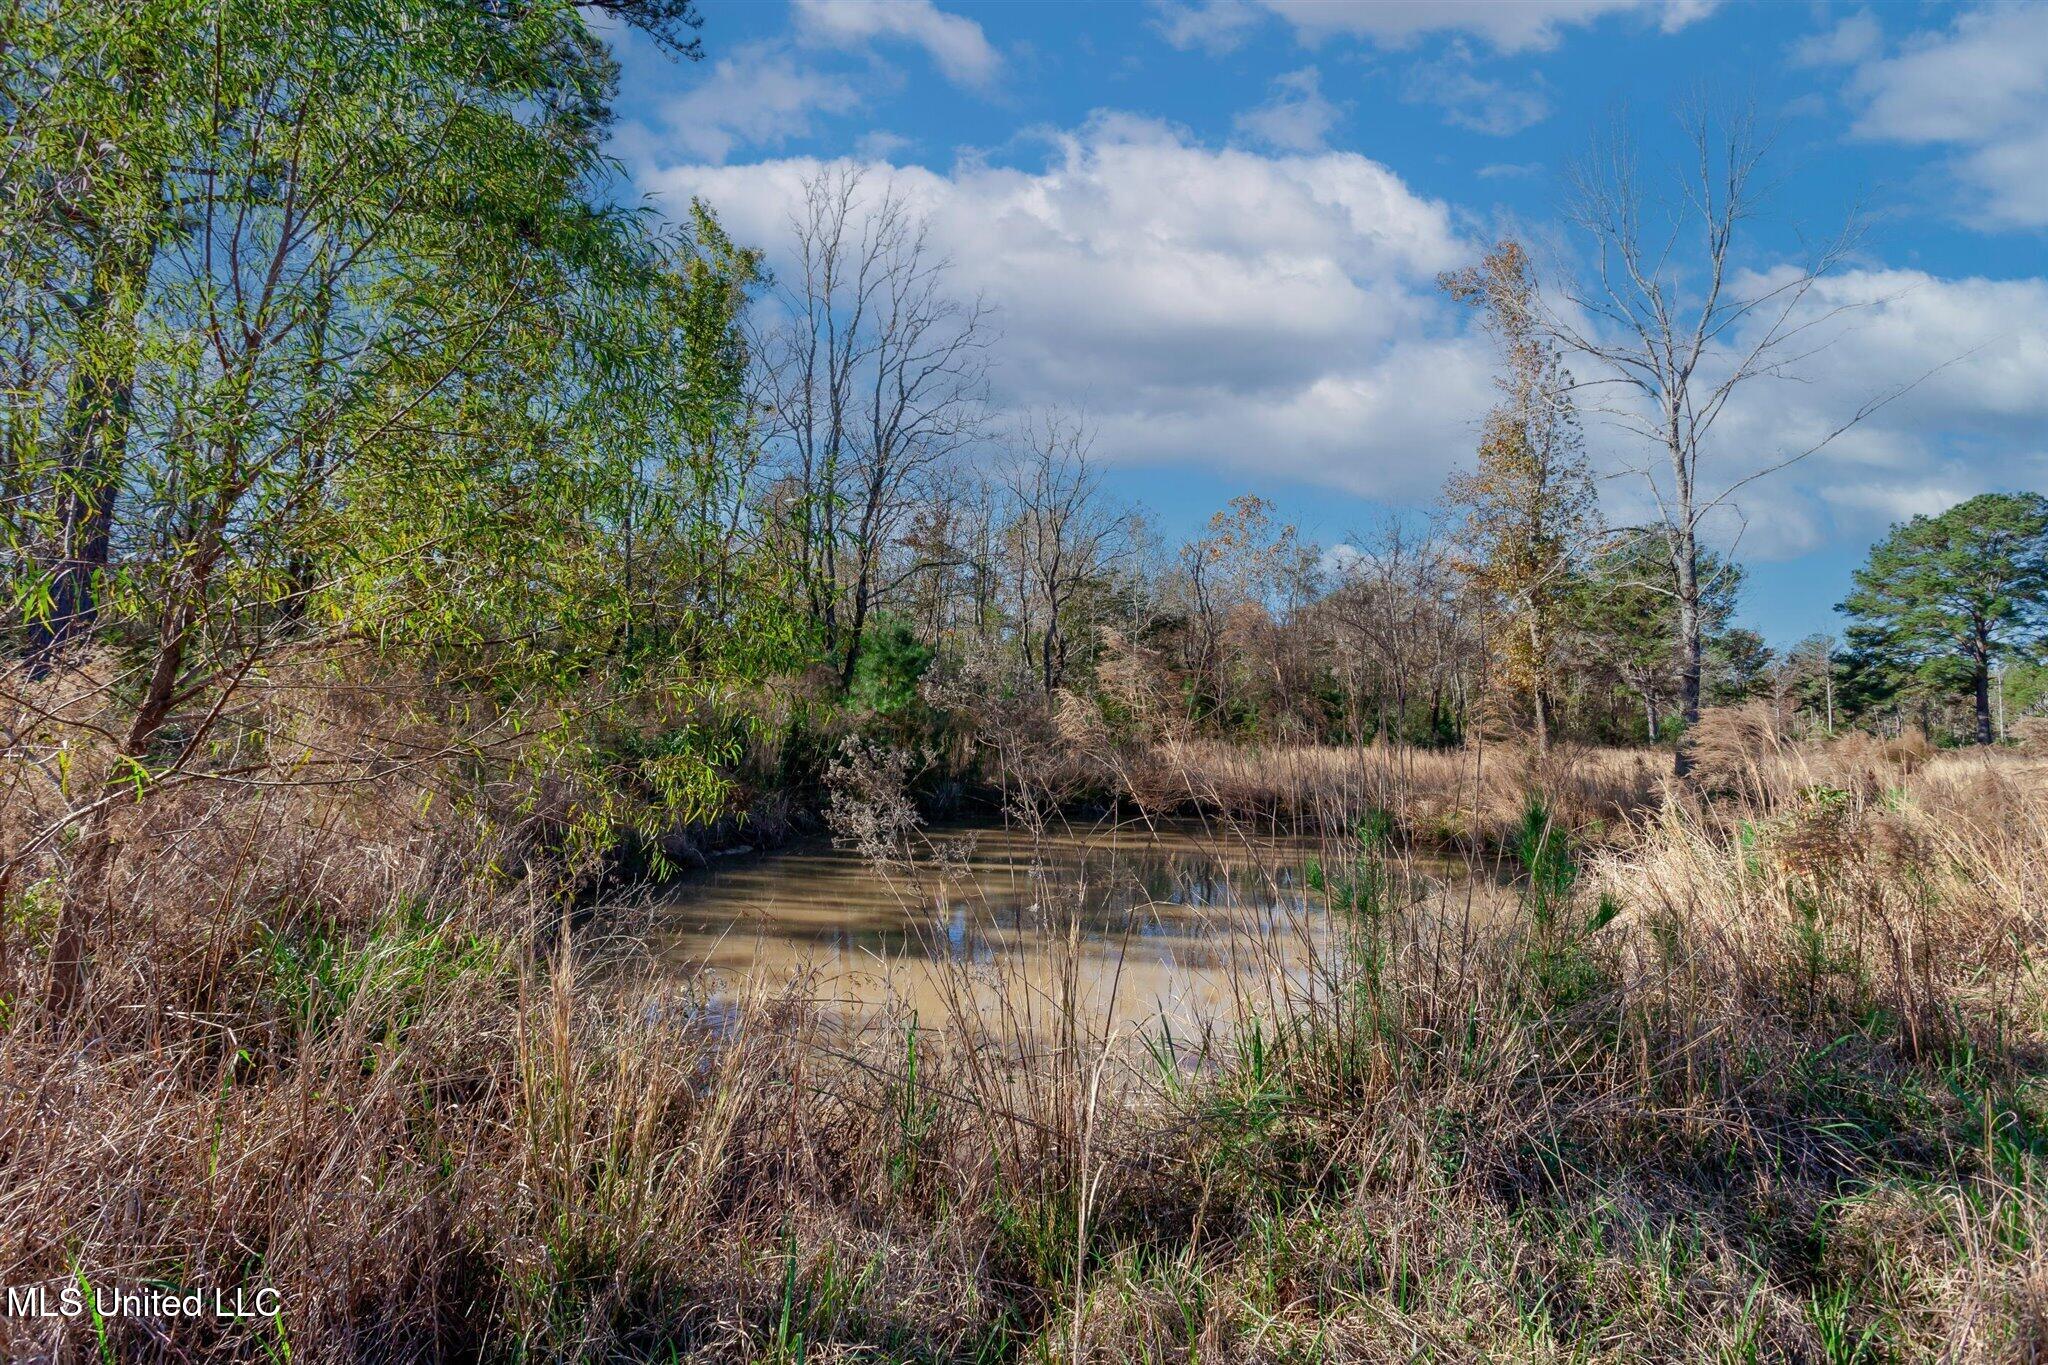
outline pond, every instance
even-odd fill
[[[1310,837],[1264,834],[1184,823],[1129,823],[1039,834],[1003,825],[934,830],[929,837],[941,853],[910,868],[876,869],[855,852],[820,838],[768,856],[731,857],[681,883],[655,913],[653,944],[666,964],[707,977],[714,996],[787,988],[795,980],[832,1010],[856,1016],[885,1005],[908,1007],[927,1020],[968,1009],[1034,1034],[1076,1015],[1094,1028],[1123,1029],[1160,1022],[1198,1032],[1247,1006],[1265,1012],[1315,985],[1357,939],[1360,915],[1335,909],[1308,885],[1311,867],[1343,865],[1357,850]],[[1453,929],[1499,915],[1504,891],[1486,871],[1452,859],[1402,856],[1393,871],[1396,899]]]

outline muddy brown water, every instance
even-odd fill
[[[1101,1030],[1164,1023],[1182,1033],[1221,1024],[1245,1004],[1264,1012],[1324,980],[1358,938],[1359,916],[1331,908],[1304,884],[1310,859],[1329,863],[1351,852],[1319,838],[1246,834],[1188,824],[1126,824],[1033,835],[1013,825],[946,829],[929,836],[949,857],[921,860],[915,869],[877,870],[853,850],[819,839],[774,854],[731,857],[681,883],[655,912],[652,947],[666,964],[701,977],[715,998],[789,989],[793,982],[848,1017],[904,1006],[928,1021],[967,1009],[1037,1031],[1070,1012]],[[1402,900],[1440,924],[1498,916],[1507,893],[1486,870],[1445,858],[1402,857],[1398,863]]]

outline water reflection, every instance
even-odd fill
[[[1318,841],[1302,838],[1251,838],[1183,826],[1127,826],[1033,838],[1021,829],[996,827],[941,832],[953,855],[910,871],[877,872],[854,852],[821,841],[765,857],[733,860],[680,886],[655,924],[658,952],[682,969],[709,973],[719,994],[754,983],[773,989],[806,972],[821,996],[850,1011],[898,1000],[923,1012],[963,1008],[1037,1018],[1069,1001],[1101,1025],[1167,1017],[1170,1022],[1196,1025],[1242,999],[1265,1004],[1306,983],[1316,963],[1338,955],[1356,920],[1327,910],[1302,884],[1309,859],[1329,856]],[[1440,863],[1418,871],[1415,883],[1436,886],[1462,879],[1463,869]]]

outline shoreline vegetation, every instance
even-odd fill
[[[2048,761],[2004,751],[1928,754],[1862,741],[1789,744],[1749,759],[1710,797],[1675,792],[1650,755],[1161,747],[1128,764],[1209,802],[1218,840],[1315,812],[1326,849],[1302,875],[1349,935],[1282,1000],[1251,1001],[1203,1038],[1109,1038],[1055,986],[1028,1004],[1051,1036],[1004,1014],[834,1020],[798,982],[736,1001],[708,1001],[682,976],[638,966],[631,909],[570,924],[492,876],[509,836],[476,814],[421,808],[409,782],[257,791],[179,811],[129,840],[133,893],[96,940],[87,1030],[47,1015],[22,977],[49,914],[31,897],[14,914],[0,1112],[1,1252],[16,1281],[279,1293],[275,1319],[7,1321],[10,1356],[57,1348],[129,1358],[1036,1359],[1736,1359],[2023,1358],[2043,1343],[2040,1161],[2048,1146],[2037,957],[2048,912]],[[1428,885],[1401,881],[1410,831],[1500,830],[1520,909],[1482,932],[1439,933]],[[866,773],[834,821],[914,887],[922,843],[901,791]],[[1012,819],[1058,829],[1057,804],[1013,790]],[[269,870],[303,894],[258,901],[248,879]]]

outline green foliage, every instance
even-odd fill
[[[1999,685],[2008,713],[2015,716],[2048,714],[2048,663],[2024,660],[2008,660],[2001,671]]]
[[[918,640],[907,623],[897,616],[882,616],[871,622],[865,634],[847,699],[854,707],[884,718],[902,718],[919,704],[918,685],[933,657],[932,649]]]
[[[1569,899],[1578,875],[1568,833],[1556,826],[1551,813],[1541,798],[1531,793],[1525,800],[1523,814],[1513,839],[1512,848],[1524,869],[1527,899],[1540,924],[1554,920],[1557,910]]]
[[[2035,494],[1983,494],[1934,517],[1922,515],[1898,525],[1872,549],[1867,564],[1855,573],[1856,588],[1841,608],[1864,623],[1864,638],[1881,642],[1908,660],[2013,648],[2018,641],[2036,639],[2048,626],[2048,500]]]
[[[744,533],[759,454],[741,315],[762,278],[759,254],[736,245],[701,204],[680,229],[614,205],[601,139],[616,71],[588,7],[557,0],[512,5],[145,1],[130,5],[25,5],[0,18],[11,107],[38,109],[9,153],[29,192],[0,204],[0,270],[23,311],[7,323],[44,382],[0,394],[7,450],[0,530],[10,616],[38,659],[89,627],[123,679],[98,730],[126,737],[112,771],[137,798],[250,760],[320,762],[272,733],[238,695],[287,658],[339,658],[332,671],[427,679],[452,751],[579,779],[559,835],[575,858],[605,846],[621,826],[650,830],[719,813],[728,797],[740,687],[790,665],[809,645],[778,564]],[[696,55],[689,0],[622,0],[604,9],[678,54]]]
[[[1576,640],[1574,651],[1583,686],[1633,694],[1660,710],[1672,704],[1678,689],[1678,609],[1675,573],[1663,535],[1653,529],[1624,533],[1567,586],[1565,615]],[[1721,684],[1724,700],[1749,689],[1762,666],[1761,643],[1748,633],[1728,631],[1743,578],[1741,567],[1710,551],[1700,552],[1701,626],[1712,665],[1710,680]],[[1675,715],[1659,715],[1656,732],[1647,734],[1647,719],[1622,731],[1628,739],[1663,743],[1674,737],[1682,723]]]
[[[1709,705],[1729,705],[1763,695],[1777,656],[1757,632],[1744,628],[1729,628],[1710,639],[1706,647],[1705,670],[1705,698]]]
[[[1304,883],[1311,892],[1322,897],[1330,909],[1358,912],[1373,920],[1393,906],[1395,891],[1395,875],[1389,861],[1397,828],[1392,812],[1376,807],[1368,809],[1355,828],[1356,851],[1329,868],[1319,858],[1309,857],[1304,864]]]
[[[281,1013],[314,1036],[324,1032],[354,1007],[374,1009],[386,1027],[399,1032],[411,1023],[436,990],[451,981],[489,968],[498,958],[499,946],[474,934],[455,929],[429,905],[405,901],[358,943],[319,917],[289,932],[263,930],[255,951]]]
[[[919,1079],[919,1037],[915,1014],[904,1029],[903,1063],[894,1110],[897,1134],[895,1146],[888,1158],[891,1189],[901,1190],[909,1186],[916,1178],[924,1145],[937,1119],[939,1101]]]
[[[1526,798],[1523,814],[1511,847],[1523,867],[1522,899],[1529,911],[1533,931],[1525,954],[1529,971],[1542,1002],[1553,1008],[1567,1008],[1593,996],[1606,985],[1608,975],[1590,949],[1590,940],[1621,915],[1621,903],[1604,892],[1590,909],[1579,914],[1579,869],[1570,834],[1556,824],[1553,816],[1541,799],[1532,793]]]
[[[1922,515],[1893,527],[1854,576],[1855,589],[1839,608],[1858,622],[1850,631],[1851,643],[1886,669],[1939,693],[1975,690],[1979,741],[1990,740],[1988,677],[1993,661],[2037,647],[2048,635],[2048,497],[2031,494],[1980,494],[1934,517]]]

